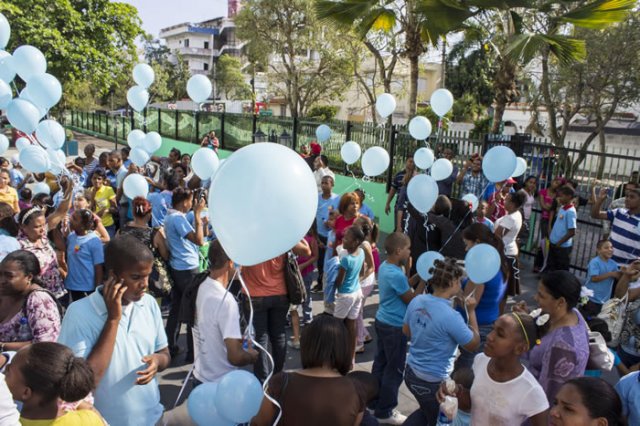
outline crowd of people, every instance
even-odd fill
[[[251,425],[271,425],[280,412],[280,425],[470,425],[609,425],[640,424],[640,327],[636,320],[640,302],[640,188],[635,180],[626,184],[605,211],[606,190],[591,193],[591,215],[610,224],[596,244],[584,283],[568,270],[578,226],[576,183],[557,176],[546,189],[536,176],[490,184],[482,173],[482,156],[474,155],[439,184],[440,195],[430,212],[421,215],[408,200],[407,185],[418,173],[411,157],[393,180],[384,214],[393,215],[395,230],[383,238],[363,190],[334,194],[335,176],[317,143],[302,153],[318,183],[317,217],[306,235],[288,252],[257,265],[240,268],[245,290],[240,288],[234,262],[228,257],[208,221],[206,187],[190,168],[190,156],[174,148],[167,157],[155,157],[142,169],[128,161],[128,147],[95,156],[95,147],[87,145],[82,156],[69,163],[64,177],[25,173],[16,159],[0,163],[0,425],[146,425],[167,424],[167,414],[161,403],[157,374],[176,362],[193,363],[192,387],[217,381],[236,368],[249,368],[266,385],[266,396]],[[486,282],[471,282],[464,269],[464,253],[479,243],[492,245],[500,254],[500,269]],[[521,302],[507,308],[508,297],[520,295],[521,249],[537,249],[535,272],[541,272],[533,308]],[[595,362],[589,334],[596,329],[610,342],[621,379],[615,387],[598,377],[605,367]],[[295,258],[307,294],[302,303],[291,305],[286,281],[290,260]],[[129,199],[122,188],[126,176],[137,172],[146,177],[150,195]],[[372,340],[376,346],[371,372],[353,371],[358,356]],[[399,388],[404,381],[419,407],[412,413],[398,412]],[[364,305],[376,287],[379,298],[372,331],[366,327]],[[426,251],[438,251],[445,257],[418,274],[417,258]],[[626,310],[613,321],[603,321],[598,315],[623,298]],[[301,370],[284,371],[287,350],[299,351]],[[218,149],[215,133],[206,134],[201,147]],[[475,207],[453,195],[474,194],[479,201]],[[312,310],[312,297],[322,298],[322,312]],[[179,344],[181,329],[186,331],[186,344]],[[43,184],[49,191],[30,193]],[[450,148],[442,155],[454,159]]]

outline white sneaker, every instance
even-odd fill
[[[408,417],[395,410],[393,410],[391,414],[388,418],[376,418],[380,424],[401,425],[404,423],[407,418]]]

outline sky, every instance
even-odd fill
[[[137,8],[139,15],[143,22],[142,28],[148,33],[157,38],[161,28],[167,27],[184,22],[201,22],[215,17],[226,16],[227,12],[227,0],[117,0],[120,2],[129,3]]]

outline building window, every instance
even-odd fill
[[[184,45],[185,47],[189,47],[189,39],[185,39],[184,41]]]
[[[204,49],[209,49],[209,43],[210,42],[206,41],[204,43]]]
[[[210,70],[209,69],[209,64],[207,63],[205,63],[203,64],[204,68],[202,68],[206,71]]]

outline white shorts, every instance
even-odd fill
[[[356,291],[351,293],[342,294],[340,293],[336,293],[335,300],[334,317],[341,319],[347,318],[353,320],[357,318],[363,302],[363,298],[361,288]]]

